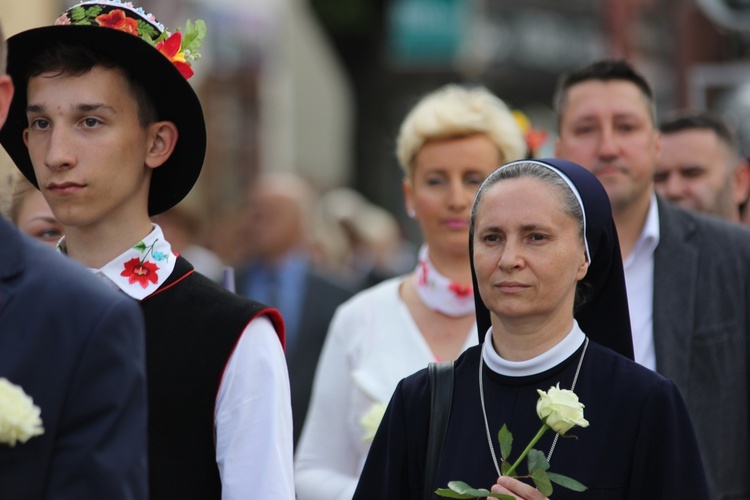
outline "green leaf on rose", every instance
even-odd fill
[[[529,451],[527,458],[528,470],[531,472],[538,469],[545,471],[549,469],[550,465],[545,456],[542,452],[535,449]]]
[[[512,447],[513,436],[504,423],[498,434],[498,440],[500,445],[501,457],[505,462],[510,455]]]
[[[513,496],[497,493],[492,493],[485,489],[476,489],[461,481],[452,481],[448,483],[448,489],[438,489],[434,492],[440,496],[451,498],[463,499],[480,498],[484,498],[488,497],[493,498],[497,498],[501,500],[514,500]]]
[[[532,472],[530,476],[534,483],[537,488],[543,495],[548,496],[552,494],[553,490],[550,480],[547,473],[544,470],[538,469]]]
[[[508,474],[508,472],[512,466],[512,464],[504,460],[501,464],[501,474],[504,476],[514,477],[517,475],[514,470],[514,472],[510,474]]]
[[[576,492],[581,492],[586,491],[587,487],[581,483],[573,479],[563,475],[551,472],[547,474],[550,480],[555,483]]]
[[[141,252],[144,252],[146,249],[147,248],[144,242],[142,241],[141,241],[133,247],[135,249]]]

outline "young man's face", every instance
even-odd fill
[[[147,202],[151,170],[144,164],[152,143],[139,121],[137,104],[121,71],[97,66],[82,76],[46,74],[31,78],[28,85],[27,115],[29,127],[24,131],[24,139],[29,151],[39,186],[55,215],[65,226],[82,227],[105,224],[124,224],[147,217]]]
[[[591,80],[576,84],[569,88],[566,100],[561,111],[559,137],[556,144],[556,153],[558,157],[575,162],[594,173],[606,189],[615,212],[625,210],[634,203],[651,195],[653,184],[652,178],[660,150],[660,136],[653,124],[647,99],[635,84],[624,80],[601,81]]]

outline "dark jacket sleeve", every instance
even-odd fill
[[[69,393],[61,410],[58,433],[53,452],[46,498],[59,499],[105,498],[110,499],[147,499],[147,468],[145,358],[145,348],[143,318],[140,309],[134,301],[123,297],[104,310],[99,318],[92,318],[92,333],[81,350],[76,370],[72,377]]]

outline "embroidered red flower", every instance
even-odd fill
[[[155,264],[147,261],[142,262],[139,258],[135,257],[124,264],[126,269],[121,272],[121,276],[129,278],[129,284],[139,283],[144,289],[148,287],[149,282],[156,284],[158,280],[157,272],[159,269]]]
[[[193,76],[194,72],[189,64],[187,63],[185,53],[181,51],[182,40],[182,36],[180,32],[175,32],[167,39],[157,43],[156,49],[168,58],[174,65],[185,79],[188,79]]]
[[[457,296],[460,298],[464,298],[473,293],[473,286],[464,286],[454,282],[449,285],[449,290],[453,292]]]
[[[138,36],[138,23],[135,19],[129,18],[126,16],[124,11],[120,9],[115,9],[106,14],[102,14],[96,17],[97,20],[101,26],[107,27],[119,30],[133,35]]]

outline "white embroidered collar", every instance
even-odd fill
[[[575,320],[572,329],[559,343],[547,351],[532,359],[517,362],[505,360],[495,350],[492,343],[492,326],[487,333],[482,348],[482,355],[484,363],[493,371],[499,374],[514,377],[520,377],[538,374],[557,366],[575,353],[585,341],[586,337]]]
[[[157,224],[152,224],[153,228],[149,235],[132,247],[99,269],[91,269],[91,271],[113,284],[122,291],[136,300],[141,300],[150,295],[160,287],[171,274],[174,269],[176,261],[176,254],[172,252],[171,246],[165,239],[161,229]],[[65,239],[63,238],[58,245],[58,251],[65,252]]]

